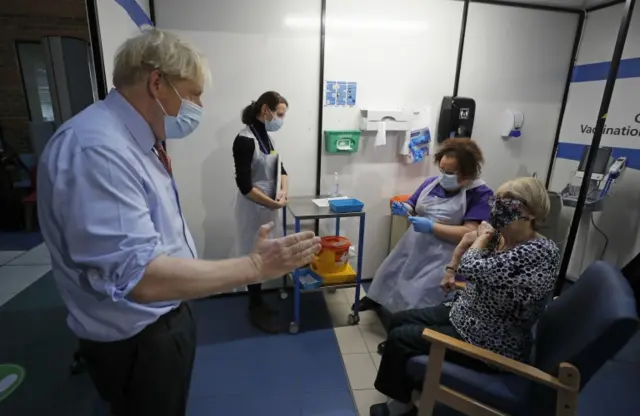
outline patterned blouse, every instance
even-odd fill
[[[504,252],[489,250],[469,249],[461,259],[459,273],[467,279],[467,288],[461,291],[451,307],[450,320],[457,331],[465,341],[515,360],[527,361],[533,342],[532,327],[540,316],[555,282],[558,270],[560,255],[559,249],[553,241],[545,238],[535,238]]]

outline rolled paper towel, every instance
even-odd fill
[[[386,124],[383,120],[382,122],[378,123],[378,130],[376,135],[375,144],[376,147],[386,145]]]

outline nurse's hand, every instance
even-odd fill
[[[320,240],[313,232],[304,232],[291,235],[282,238],[272,239],[268,237],[274,226],[273,222],[261,227],[256,238],[254,248],[254,252],[249,256],[255,268],[257,276],[262,280],[280,277],[288,273],[297,268],[305,266],[311,262],[314,256],[321,249]]]
[[[427,218],[423,217],[410,216],[408,218],[416,232],[425,233],[431,233],[433,230],[433,225],[434,227],[433,221]]]
[[[393,201],[395,202],[392,202],[391,209],[392,215],[401,216],[409,216],[409,213],[407,207],[402,203],[397,201]]]
[[[284,206],[287,204],[288,200],[288,196],[286,191],[280,190],[277,195],[276,197],[276,201]]]
[[[274,200],[273,200],[270,207],[273,210],[278,210],[284,208],[286,205],[286,201]]]

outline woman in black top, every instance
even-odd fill
[[[234,140],[233,153],[238,191],[234,205],[236,224],[237,240],[235,245],[234,256],[248,255],[252,252],[256,234],[262,225],[273,222],[272,237],[281,232],[281,227],[277,226],[279,217],[278,211],[286,205],[288,180],[287,173],[282,163],[278,163],[279,158],[274,148],[269,133],[278,131],[281,127],[288,108],[287,100],[276,92],[270,91],[261,95],[258,100],[245,108],[242,113],[242,122],[246,125]],[[261,284],[248,285],[250,300],[249,310],[251,322],[260,329],[273,334],[280,330],[275,319],[276,312],[267,306],[261,297]],[[281,174],[281,189],[276,189],[278,168]]]

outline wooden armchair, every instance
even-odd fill
[[[471,416],[508,415],[542,416],[547,415],[576,415],[578,394],[595,373],[627,343],[638,327],[638,318],[633,291],[618,269],[603,262],[596,262],[590,266],[567,292],[549,304],[536,325],[533,366],[518,362],[428,329],[424,331],[423,337],[431,343],[430,356],[414,357],[408,362],[407,371],[422,388],[419,416],[432,416],[435,408],[439,416],[450,408]],[[494,373],[482,373],[443,360],[447,349],[484,361],[503,371]]]
[[[440,384],[440,379],[446,350],[449,349],[491,364],[501,370],[513,373],[540,384],[547,386],[557,391],[556,416],[575,416],[577,412],[577,404],[580,385],[580,371],[570,363],[561,363],[558,378],[542,371],[537,368],[472,345],[429,329],[425,329],[422,336],[431,343],[429,362],[423,387],[423,393],[420,400],[419,416],[432,416],[436,402],[440,402],[451,408],[468,415],[479,416],[506,416],[507,414],[480,402],[464,394]]]

